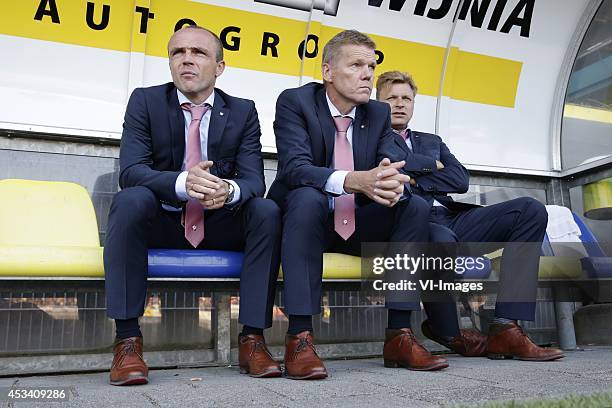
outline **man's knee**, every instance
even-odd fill
[[[430,237],[430,241],[438,243],[458,242],[458,239],[454,231],[440,224],[430,222],[429,225]]]
[[[112,202],[110,211],[110,215],[130,213],[127,219],[133,221],[140,221],[149,217],[156,213],[158,210],[159,203],[153,192],[148,188],[140,186],[126,188],[122,190],[115,195]]]
[[[407,199],[407,209],[412,217],[420,221],[427,222],[431,208],[429,204],[421,197],[416,195],[412,195],[408,201]]]
[[[260,197],[256,197],[251,199],[245,204],[248,214],[249,219],[256,223],[261,228],[266,228],[269,232],[280,233],[282,223],[281,218],[281,210],[274,201]]]
[[[518,205],[523,209],[522,213],[525,218],[532,221],[534,223],[541,225],[545,228],[547,224],[548,219],[548,215],[545,207],[542,203],[535,199],[530,197],[524,197],[516,199]]]
[[[329,202],[328,195],[312,187],[303,187],[292,190],[287,197],[287,212],[306,219],[316,216],[326,216],[329,211]]]

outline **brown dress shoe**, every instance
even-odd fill
[[[143,359],[143,344],[142,337],[130,337],[116,342],[113,349],[114,357],[110,373],[110,384],[115,385],[129,385],[144,384],[148,383],[148,369],[146,364]]]
[[[438,335],[433,331],[429,321],[425,320],[422,324],[421,328],[424,335],[430,339],[465,357],[482,357],[487,356],[486,343],[487,345],[487,337],[478,330],[460,330],[460,334],[449,341]]]
[[[252,377],[260,378],[269,377],[280,377],[282,374],[280,364],[274,361],[265,343],[265,338],[261,335],[248,334],[250,335],[239,335],[239,359],[240,373],[244,374],[248,374]]]
[[[317,354],[313,342],[313,337],[310,331],[305,331],[295,335],[286,334],[286,347],[284,360],[286,373],[288,378],[300,380],[311,379],[322,379],[328,376],[325,366]]]
[[[384,366],[391,368],[403,367],[410,370],[421,371],[429,371],[440,370],[449,366],[445,358],[434,356],[417,341],[411,329],[407,328],[401,329],[386,329],[386,338],[383,351]]]
[[[521,327],[514,323],[509,324],[492,324],[489,329],[489,333],[487,349],[487,354],[490,359],[518,358],[519,360],[534,361],[549,361],[558,359],[564,357],[563,351],[555,348],[543,348],[538,346],[526,335]]]

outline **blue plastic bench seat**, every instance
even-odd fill
[[[583,270],[587,272],[587,277],[596,279],[612,277],[612,257],[607,257],[597,241],[597,240],[588,227],[576,214],[573,214],[574,219],[581,231],[581,239],[587,252],[588,256],[580,260]]]
[[[593,279],[612,278],[612,257],[585,257],[580,260],[583,270],[587,272],[587,276]]]
[[[239,252],[212,250],[186,250],[164,249],[152,249],[148,251],[148,277],[155,277],[184,278],[239,278],[243,261],[243,253]]]

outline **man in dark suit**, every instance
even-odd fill
[[[327,373],[314,348],[312,332],[312,316],[321,312],[322,259],[325,251],[359,254],[362,242],[426,242],[429,236],[427,217],[429,208],[423,199],[404,191],[403,184],[409,179],[397,170],[406,164],[402,162],[391,163],[385,156],[387,149],[395,149],[387,105],[370,100],[376,62],[375,43],[367,36],[352,29],[338,34],[327,43],[323,51],[322,66],[323,84],[311,83],[298,88],[285,90],[278,98],[274,126],[279,162],[278,173],[269,193],[283,211],[282,265],[284,277],[286,311],[289,316],[289,326],[286,341],[285,364],[287,375],[295,379],[310,379],[325,378]],[[410,328],[410,311],[420,308],[418,300],[409,297],[396,302],[388,302],[389,321],[384,352],[385,366],[401,366],[416,370],[436,370],[448,366],[445,359],[433,356],[416,341]]]
[[[426,302],[424,306],[429,318],[423,323],[422,330],[427,337],[465,356],[487,356],[491,358],[515,358],[532,361],[548,361],[563,357],[561,350],[540,348],[532,342],[518,325],[517,320],[534,320],[539,257],[539,247],[544,237],[547,224],[547,214],[543,205],[532,198],[520,198],[484,207],[453,201],[449,194],[467,192],[469,184],[469,173],[454,156],[439,136],[411,130],[408,125],[412,116],[417,88],[411,76],[397,71],[382,73],[377,82],[377,99],[390,105],[392,126],[395,132],[395,140],[404,150],[403,158],[409,163],[415,160],[437,170],[428,174],[408,169],[412,191],[425,199],[430,207],[430,237],[432,242],[487,242],[512,243],[505,249],[502,271],[494,319],[487,337],[478,332],[459,330],[455,302]],[[514,258],[521,259],[519,268],[509,267]],[[520,290],[521,296],[515,296]]]
[[[280,260],[280,210],[273,201],[262,198],[265,188],[258,116],[253,101],[232,97],[213,86],[225,67],[221,42],[215,34],[201,27],[189,26],[175,32],[167,45],[173,83],[137,89],[133,92],[127,105],[120,151],[120,184],[122,189],[114,198],[111,206],[104,255],[106,283],[107,313],[116,323],[116,341],[110,379],[112,385],[147,383],[147,367],[142,357],[142,337],[137,318],[143,314],[147,283],[147,248],[194,248],[245,251],[240,290],[240,321],[244,326],[239,339],[241,371],[256,377],[281,376],[280,367],[270,356],[264,342],[263,329],[271,326],[275,286]]]

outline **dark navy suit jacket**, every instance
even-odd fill
[[[326,193],[324,188],[328,178],[333,172],[333,155],[335,140],[335,126],[327,103],[324,85],[313,82],[300,87],[283,91],[277,100],[274,127],[278,157],[278,171],[274,182],[270,189],[269,197],[280,203],[291,189],[302,187],[312,187]],[[390,126],[390,110],[387,104],[371,100],[367,103],[357,106],[353,128],[352,143],[353,147],[354,169],[360,171],[371,170],[385,157],[401,158],[404,152],[394,141],[395,135]],[[362,205],[373,202],[363,194],[356,194],[356,205]]]
[[[119,183],[121,187],[144,186],[152,190],[161,202],[180,207],[175,191],[176,178],[180,174],[185,152],[185,119],[178,101],[176,88],[172,82],[163,85],[135,89],[130,98],[126,110],[120,149],[120,170]],[[264,195],[265,189],[260,138],[261,133],[257,112],[253,101],[233,97],[215,88],[215,99],[209,126],[207,152],[207,158],[215,163],[210,172],[221,178],[234,180],[240,186],[241,196],[238,207],[252,197]]]
[[[462,211],[480,206],[473,204],[456,202],[447,194],[456,193],[466,193],[469,187],[469,174],[466,168],[459,162],[439,136],[433,134],[409,130],[409,135],[413,148],[411,152],[402,137],[396,134],[394,140],[403,149],[407,163],[413,162],[425,164],[428,172],[416,171],[406,168],[406,173],[415,178],[418,185],[412,187],[413,193],[421,196],[431,204],[436,200],[451,210]],[[439,160],[445,167],[441,170],[436,170],[435,160]]]

